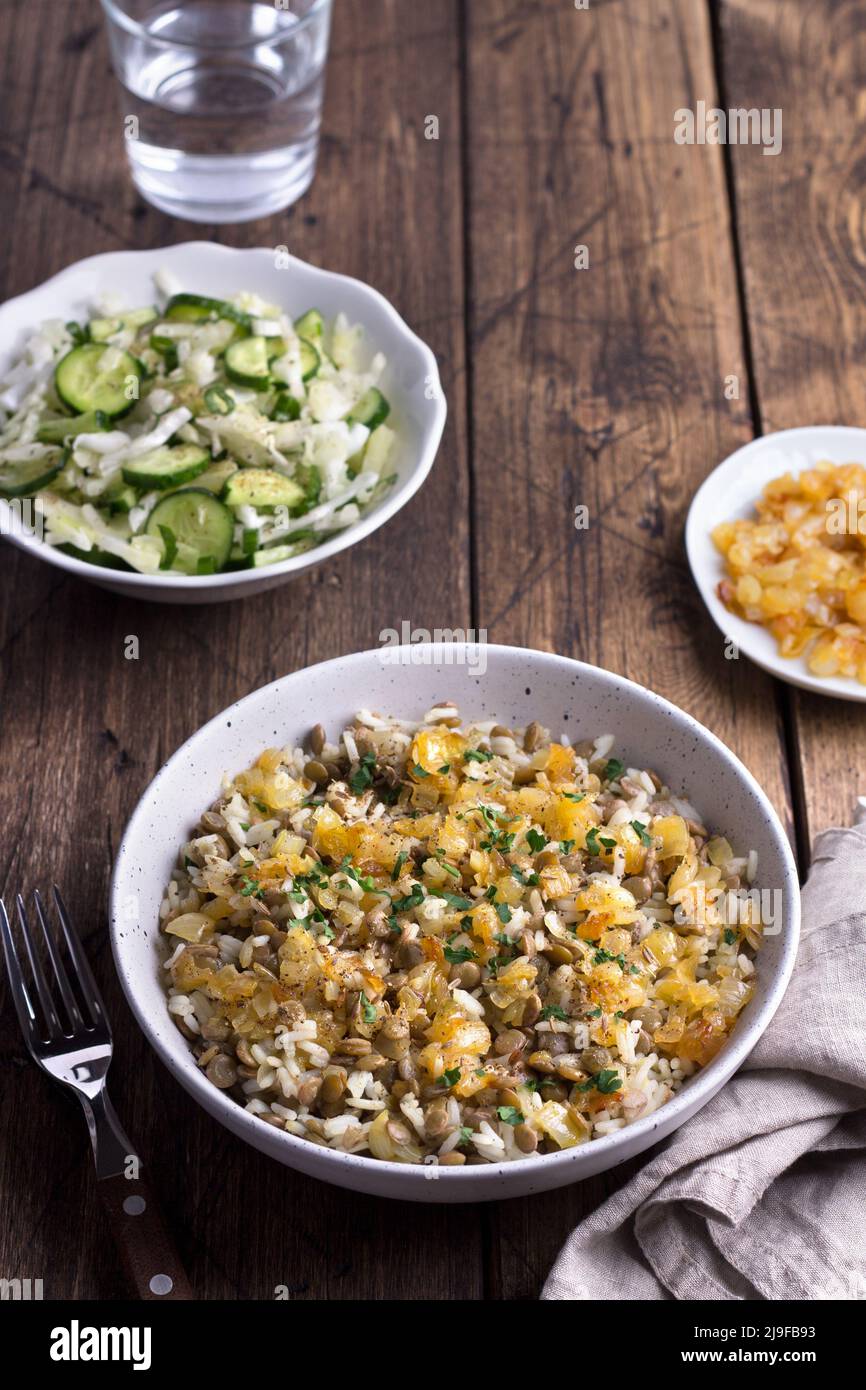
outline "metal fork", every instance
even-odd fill
[[[38,890],[32,896],[50,971],[44,968],[36,934],[31,927],[22,895],[16,895],[16,907],[30,975],[23,970],[5,905],[0,898],[0,931],[13,1000],[28,1050],[40,1068],[75,1094],[85,1112],[94,1156],[98,1184],[123,1260],[139,1298],[156,1301],[194,1298],[150,1187],[142,1177],[142,1165],[113,1108],[105,1086],[113,1049],[111,1030],[101,996],[56,884],[52,892],[66,953],[48,921]]]

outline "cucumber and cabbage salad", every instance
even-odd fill
[[[274,564],[311,549],[351,525],[395,481],[387,468],[394,440],[387,401],[379,386],[386,359],[365,348],[363,331],[339,314],[330,325],[314,307],[294,319],[249,292],[225,299],[177,291],[157,275],[165,306],[125,307],[105,298],[87,323],[46,322],[27,342],[22,356],[0,383],[0,497],[40,499],[47,543],[93,563],[149,573],[167,571],[193,576]]]

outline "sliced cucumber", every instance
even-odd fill
[[[172,321],[197,322],[208,320],[225,319],[233,322],[249,333],[252,323],[251,316],[226,301],[189,293],[180,293],[169,299],[164,318]]]
[[[125,483],[119,477],[103,494],[102,499],[108,506],[111,514],[128,514],[138,502],[140,494],[135,487]]]
[[[66,439],[86,433],[94,433],[106,430],[110,427],[109,417],[102,411],[96,410],[74,417],[62,417],[45,421],[38,427],[36,437],[39,442],[50,444],[62,444]]]
[[[102,567],[134,572],[131,566],[126,563],[122,558],[101,550],[94,545],[89,551],[82,550],[69,543],[65,543],[54,547],[63,553],[87,563]]]
[[[55,389],[62,402],[73,411],[80,413],[100,410],[111,419],[117,419],[132,409],[138,398],[137,388],[131,398],[127,393],[132,381],[139,382],[142,374],[141,364],[131,355],[98,343],[88,343],[74,348],[61,359],[55,370]],[[113,360],[110,366],[102,366],[106,354]]]
[[[281,562],[292,557],[299,552],[294,544],[283,544],[259,549],[253,552],[251,558],[251,564],[254,569]]]
[[[60,472],[66,460],[66,451],[58,449],[34,458],[19,460],[4,460],[0,455],[0,496],[8,499],[30,496],[50,483]]]
[[[251,336],[230,344],[225,353],[225,366],[227,375],[232,381],[255,390],[266,390],[270,383],[269,363],[267,341],[263,336]]]
[[[295,320],[294,325],[295,330],[299,337],[314,342],[322,339],[324,330],[323,318],[319,310],[312,308]]]
[[[394,431],[386,425],[381,425],[371,433],[362,452],[364,468],[382,475],[384,467],[388,460],[396,437]]]
[[[229,479],[222,497],[229,507],[248,505],[258,509],[272,508],[277,506],[294,507],[304,498],[304,490],[296,482],[272,470],[255,468],[246,468],[240,470]]]
[[[95,342],[104,342],[116,334],[127,329],[137,330],[155,321],[158,317],[157,311],[153,308],[148,307],[129,311],[112,318],[96,318],[90,321],[89,327],[91,340]]]
[[[307,381],[316,375],[321,365],[321,358],[318,350],[311,342],[302,338],[300,342],[300,362],[303,381]]]
[[[189,488],[175,492],[157,502],[147,519],[144,530],[145,534],[162,539],[166,552],[165,566],[175,568],[189,575],[219,571],[229,558],[232,547],[235,520],[230,510],[209,491],[199,488]]]
[[[176,370],[179,364],[179,357],[177,347],[177,343],[173,340],[158,334],[152,334],[150,338],[150,347],[163,358],[163,369],[166,374],[170,374]]]
[[[209,451],[195,444],[185,444],[172,447],[162,446],[142,454],[122,466],[122,473],[125,483],[146,490],[172,487],[177,488],[195,479],[209,466],[211,459]]]
[[[234,461],[230,459],[224,459],[210,464],[210,466],[196,478],[196,487],[210,491],[219,496],[222,492],[227,482],[238,470]]]
[[[371,387],[345,416],[345,420],[349,423],[362,423],[371,431],[377,428],[388,416],[390,412],[390,406],[387,400],[377,388]]]
[[[282,337],[265,337],[268,361],[270,362],[284,355],[288,346]]]
[[[301,412],[301,406],[299,401],[287,392],[280,392],[270,413],[271,420],[282,423],[299,420]]]

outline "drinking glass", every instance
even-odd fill
[[[133,180],[144,197],[164,212],[193,221],[217,223],[251,220],[290,206],[307,190],[314,176],[318,148],[332,0],[100,0],[106,16],[112,61],[121,86],[121,112]]]

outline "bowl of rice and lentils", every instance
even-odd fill
[[[255,1146],[301,1171],[361,1190],[416,1200],[478,1200],[543,1190],[610,1167],[667,1134],[710,1098],[751,1049],[783,993],[796,946],[796,877],[785,835],[761,789],[718,739],[661,698],[610,673],[548,654],[490,645],[484,682],[465,664],[384,665],[378,652],[362,653],[291,675],[244,698],[193,736],[168,762],[142,798],[121,844],[113,886],[113,943],[122,983],[143,1028],[172,1071],[208,1111]],[[784,910],[774,925],[761,917],[766,884],[781,887]]]

